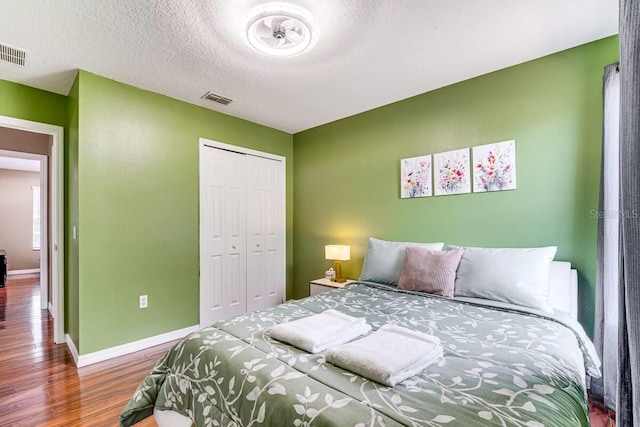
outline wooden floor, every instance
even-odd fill
[[[65,344],[53,345],[53,322],[47,311],[39,309],[39,275],[33,275],[9,276],[5,289],[0,287],[0,426],[117,426],[119,415],[138,385],[149,372],[161,355],[172,343],[157,347],[109,361],[77,369]],[[137,426],[157,426],[151,417],[141,422]]]
[[[162,353],[174,343],[170,343],[109,361],[77,369],[65,344],[53,345],[53,324],[48,312],[39,310],[39,275],[25,275],[20,276],[10,276],[5,288],[0,288],[0,426],[66,426],[117,426],[119,414],[139,384],[152,368]],[[615,414],[592,402],[590,406],[592,427],[615,427]],[[136,425],[142,427],[157,426],[151,416]]]
[[[589,407],[591,427],[616,427],[616,412],[606,409],[603,405],[599,403],[594,401],[589,401]]]

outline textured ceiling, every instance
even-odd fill
[[[293,58],[272,58],[257,53],[246,45],[241,35],[242,19],[248,10],[265,1],[249,0],[0,0],[0,41],[29,51],[29,62],[26,68],[0,63],[0,78],[67,95],[78,68],[138,87],[288,132],[294,133],[454,83],[618,33],[618,0],[288,0],[307,9],[319,20],[320,39],[311,51]],[[232,99],[233,103],[225,106],[200,99],[208,90]]]

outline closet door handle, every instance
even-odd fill
[[[262,246],[258,243],[255,245],[258,247]]]
[[[234,245],[232,245],[232,249],[234,249],[235,251],[236,247],[235,245]]]

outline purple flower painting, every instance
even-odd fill
[[[474,192],[484,192],[516,189],[516,173],[515,140],[501,142],[473,147],[474,177]]]
[[[431,170],[432,168],[431,155],[402,159],[401,162],[401,198],[406,198],[427,197],[432,195],[432,185]]]
[[[447,152],[434,154],[434,193],[436,196],[441,195],[446,195],[470,193],[469,150],[470,149],[466,148]]]

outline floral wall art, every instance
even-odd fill
[[[511,190],[516,188],[515,140],[501,142],[473,147],[472,151],[473,155],[474,169],[474,192],[485,192],[492,191]]]
[[[402,159],[401,162],[401,198],[406,198],[427,197],[432,195],[432,188],[431,167],[432,169],[431,155]]]
[[[473,177],[473,192],[489,192],[516,189],[516,171],[515,140],[510,140],[440,153],[410,158],[401,159],[401,198],[411,198],[471,193]],[[471,158],[472,153],[473,163],[470,162]]]
[[[470,193],[471,183],[469,167],[469,148],[456,150],[442,153],[434,154],[434,193],[436,196],[441,195],[446,195]]]

